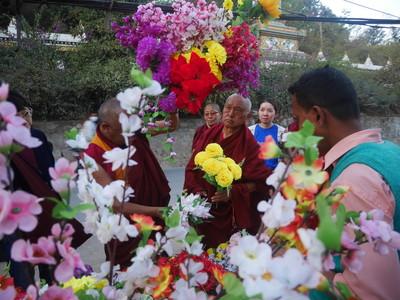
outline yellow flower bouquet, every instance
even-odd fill
[[[242,176],[241,163],[237,164],[234,160],[224,155],[222,147],[216,143],[211,143],[206,146],[205,151],[202,151],[196,154],[194,160],[196,167],[204,172],[204,179],[211,184],[216,187],[218,191],[226,190],[229,192],[232,187],[233,180],[239,180]]]

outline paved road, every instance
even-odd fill
[[[99,267],[101,263],[105,261],[105,257],[104,252],[103,245],[99,243],[97,239],[93,236],[81,246],[78,250],[83,260],[86,264],[90,264],[96,271],[99,271]],[[171,199],[181,194],[183,186],[184,176],[184,168],[171,168],[164,170],[170,185],[171,189]],[[74,202],[78,201],[75,196]]]

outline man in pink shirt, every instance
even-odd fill
[[[384,220],[392,224],[397,232],[400,228],[400,147],[392,143],[382,140],[380,129],[374,129],[362,130],[360,122],[360,112],[355,89],[349,78],[343,73],[329,66],[304,73],[288,90],[292,97],[292,109],[294,118],[301,124],[307,119],[315,125],[316,135],[324,137],[319,146],[321,155],[325,157],[325,169],[330,171],[332,186],[343,185],[351,187],[343,202],[348,210],[367,211],[378,208],[384,212]],[[374,251],[372,245],[363,245],[362,249],[365,253],[362,270],[355,274],[347,270],[335,276],[335,281],[345,282],[359,299],[376,300],[389,300],[400,299],[400,266],[398,254],[393,251],[383,256]]]

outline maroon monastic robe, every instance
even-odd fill
[[[262,160],[258,158],[259,146],[251,133],[244,124],[237,132],[226,138],[222,138],[223,128],[223,124],[219,124],[208,130],[206,134],[202,135],[197,143],[190,160],[185,170],[185,182],[184,187],[190,193],[195,193],[206,192],[209,200],[216,193],[216,188],[203,179],[204,172],[200,170],[195,170],[194,158],[197,153],[204,150],[209,143],[219,143],[223,149],[225,156],[232,158],[237,163],[244,161],[242,168],[242,177],[239,181],[235,181],[232,188],[229,202],[223,203],[213,204],[210,212],[215,217],[207,220],[197,227],[199,234],[204,235],[204,242],[207,247],[215,247],[222,243],[227,241],[234,232],[242,229],[246,229],[251,233],[256,233],[260,224],[260,217],[257,211],[257,205],[259,201],[266,198],[267,188],[265,181],[270,173]],[[246,183],[252,183],[256,184],[256,192],[249,193]]]
[[[127,169],[128,182],[134,190],[134,196],[130,202],[148,206],[164,206],[168,205],[170,194],[170,190],[167,179],[150,147],[149,142],[143,134],[137,133],[131,140],[131,145],[135,147],[136,151],[132,158],[138,164]],[[130,260],[141,238],[132,238],[125,242],[117,242],[116,259],[115,264],[119,264],[123,268],[131,264]],[[90,156],[115,180],[115,174],[111,169],[111,163],[104,163],[103,155],[105,151],[96,144],[91,143],[85,152]],[[107,144],[112,148],[118,147],[107,139],[97,130],[98,136]],[[107,260],[109,258],[109,254],[106,249]],[[108,244],[112,247],[114,241]]]

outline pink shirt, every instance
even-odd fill
[[[393,251],[386,256],[382,256],[374,251],[372,245],[361,245],[366,254],[363,259],[363,268],[357,275],[347,270],[342,274],[335,275],[335,281],[345,282],[356,296],[360,299],[364,300],[391,300],[400,299],[400,264],[397,252]],[[376,208],[381,209],[384,213],[386,221],[393,225],[393,218],[395,207],[395,200],[389,187],[378,173],[368,166],[361,164],[352,164],[341,173],[332,184],[332,186],[342,185],[351,187],[345,198],[343,203],[348,210],[361,211],[369,211]],[[330,150],[325,156],[325,169],[335,164],[338,159],[348,151],[360,144],[366,142],[371,142],[382,143],[381,129],[369,129],[357,132],[343,139],[334,146]],[[384,153],[382,157],[384,160]]]

